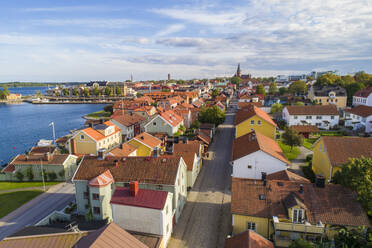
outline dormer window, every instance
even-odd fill
[[[80,138],[82,140],[84,140],[84,135],[81,135]]]
[[[292,217],[292,221],[295,223],[302,223],[304,219],[304,210],[302,209],[293,209]]]

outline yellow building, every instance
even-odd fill
[[[341,169],[342,165],[347,163],[350,158],[372,157],[371,151],[372,143],[372,138],[352,137],[323,136],[314,143],[313,148],[314,156],[313,154],[312,168],[315,174],[324,176],[324,177],[328,183],[334,174]]]
[[[291,176],[284,177],[288,173],[278,172],[267,176],[266,182],[250,179],[232,178],[232,189],[231,208],[232,214],[233,236],[247,230],[252,230],[266,238],[274,241],[276,246],[281,247],[287,247],[295,240],[300,238],[305,239],[313,239],[323,237],[333,238],[334,232],[333,226],[341,225],[350,228],[355,228],[359,226],[370,226],[368,217],[352,191],[340,185],[330,185],[312,184],[306,179],[296,175],[295,177]]]
[[[275,123],[266,112],[257,107],[253,105],[250,105],[245,108],[239,109],[235,116],[235,138],[237,138],[253,131],[257,131],[272,139],[275,139],[276,129],[277,125]]]
[[[143,132],[132,139],[128,141],[129,144],[137,148],[137,156],[151,156],[153,151],[157,148],[158,148],[160,152],[161,144],[161,140],[145,132]]]
[[[335,105],[339,108],[345,108],[347,103],[347,94],[345,89],[339,86],[314,86],[310,88],[308,95],[309,99],[320,105]]]
[[[87,155],[89,154],[98,155],[98,151],[109,151],[119,146],[122,141],[121,129],[109,121],[107,121],[102,124],[100,124],[78,131],[68,140],[67,144],[70,154],[83,154]]]

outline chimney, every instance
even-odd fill
[[[117,159],[115,159],[114,162],[114,166],[117,167],[119,166],[119,163]]]
[[[47,152],[45,153],[44,154],[44,160],[46,161],[50,161],[52,157],[51,154],[52,153]]]
[[[303,186],[303,184],[300,184],[299,187],[299,193],[302,194],[304,193]]]
[[[159,148],[157,147],[155,147],[153,153],[153,157],[156,158],[159,156]]]
[[[325,180],[324,176],[320,175],[316,175],[315,182],[316,187],[323,188],[325,188]]]
[[[139,188],[138,187],[138,181],[132,181],[134,182],[130,182],[129,186],[130,196],[135,196],[133,197],[137,196]]]
[[[119,147],[121,148],[119,149],[123,149],[123,144],[121,143]]]

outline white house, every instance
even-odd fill
[[[112,117],[111,122],[118,126],[121,130],[122,135],[125,136],[125,140],[129,140],[134,137],[140,133],[141,133],[141,130],[144,125],[146,118],[141,116],[137,114],[129,113],[131,114],[124,113],[123,114],[119,114]]]
[[[366,133],[368,133],[372,132],[372,107],[363,105],[359,105],[351,109],[347,109],[344,111],[345,125],[347,127],[353,127],[353,130],[364,129]]]
[[[164,112],[162,112],[156,116],[145,125],[145,131],[148,133],[166,133],[170,136],[173,136],[178,130],[180,126],[184,124],[184,121],[182,117],[178,115],[172,110],[168,110]]]
[[[110,202],[112,207],[113,219],[114,223],[115,223],[124,229],[134,231],[162,236],[164,246],[165,248],[171,235],[173,226],[172,220],[174,215],[172,204],[173,193],[165,191],[146,189],[139,189],[138,182],[131,182],[129,187],[116,187],[115,191]]]
[[[256,131],[253,131],[245,135],[241,136],[234,140],[233,147],[232,146],[231,164],[233,168],[232,177],[254,179],[261,179],[263,173],[270,174],[287,169],[287,167],[290,163],[285,157],[279,145],[272,139]]]
[[[314,105],[312,106],[288,106],[283,109],[282,114],[283,119],[287,122],[288,126],[299,125],[315,125],[321,129],[328,129],[333,127],[339,124],[339,113],[335,105]]]
[[[372,87],[370,86],[356,92],[353,96],[353,106],[363,105],[367,106],[371,106],[372,108]]]

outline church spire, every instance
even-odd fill
[[[237,77],[241,77],[240,63],[238,63],[238,65],[236,75]]]

